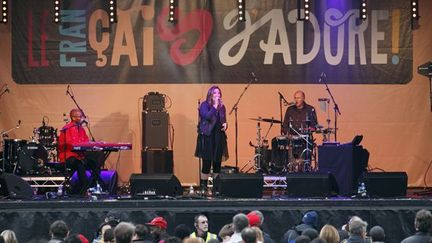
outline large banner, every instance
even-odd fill
[[[367,21],[359,20],[359,1],[311,0],[311,10],[310,21],[297,21],[297,0],[246,0],[246,22],[238,21],[236,0],[179,0],[175,24],[168,21],[168,0],[117,0],[117,23],[109,24],[107,0],[62,0],[61,23],[54,23],[54,0],[14,0],[12,8],[12,41],[13,79],[20,84],[55,84],[74,83],[78,84],[157,83],[242,83],[249,82],[252,71],[260,83],[317,83],[324,71],[328,83],[341,84],[406,84],[412,79],[412,33],[410,11],[410,1],[402,0],[369,1]]]

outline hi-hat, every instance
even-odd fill
[[[274,123],[283,123],[279,120],[278,120],[271,118],[264,118],[258,117],[260,118],[248,118],[251,120],[263,122]]]

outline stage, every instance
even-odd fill
[[[20,242],[28,242],[32,239],[48,238],[49,224],[58,219],[65,220],[71,229],[71,233],[81,233],[91,239],[108,211],[113,210],[120,212],[122,220],[137,223],[145,223],[151,220],[156,215],[165,217],[168,222],[168,233],[172,234],[175,226],[183,223],[193,227],[193,218],[197,213],[204,212],[208,213],[210,231],[217,233],[223,225],[230,222],[235,214],[241,212],[247,213],[252,210],[261,210],[265,216],[264,231],[268,232],[276,242],[279,242],[284,232],[300,222],[303,212],[310,210],[316,210],[319,215],[319,228],[328,223],[340,228],[353,215],[358,215],[369,223],[369,228],[375,225],[381,225],[386,231],[388,242],[399,242],[413,232],[415,212],[423,208],[432,209],[432,197],[419,197],[412,194],[406,198],[384,199],[338,197],[326,198],[302,198],[288,197],[279,191],[267,190],[262,199],[208,198],[194,196],[142,198],[133,198],[129,196],[110,197],[104,196],[74,197],[65,197],[54,199],[48,199],[42,195],[29,200],[0,200],[0,229],[13,229],[17,233]]]

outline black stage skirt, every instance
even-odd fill
[[[227,137],[225,132],[220,130],[221,128],[217,126],[213,130],[209,137],[203,134],[198,134],[196,148],[195,152],[195,156],[204,159],[202,160],[221,161],[226,161],[228,158]]]

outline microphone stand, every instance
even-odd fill
[[[248,83],[241,94],[240,95],[236,102],[233,106],[229,113],[230,116],[234,110],[235,114],[235,163],[236,161],[235,166],[238,170],[238,105],[245,92],[246,92],[250,85],[251,85],[252,81],[256,80],[256,79],[255,75],[251,75],[253,76]]]
[[[69,95],[75,104],[78,109],[79,109],[85,120],[86,118],[87,120],[87,117],[84,112],[75,99],[74,94],[73,96],[73,91],[72,94],[69,90],[69,85],[66,92],[66,95]],[[89,125],[87,123],[86,126],[88,129],[90,135],[93,142],[95,141],[94,137],[92,133]]]
[[[334,117],[335,115],[334,123],[334,127],[335,131],[334,132],[335,142],[337,142],[337,120],[338,114],[341,115],[341,113],[339,109],[338,105],[335,100],[330,90],[325,78],[320,78],[320,79],[324,84],[326,87],[326,89],[330,96],[334,105],[333,110],[334,108]],[[326,77],[325,75],[324,73],[324,77]]]

